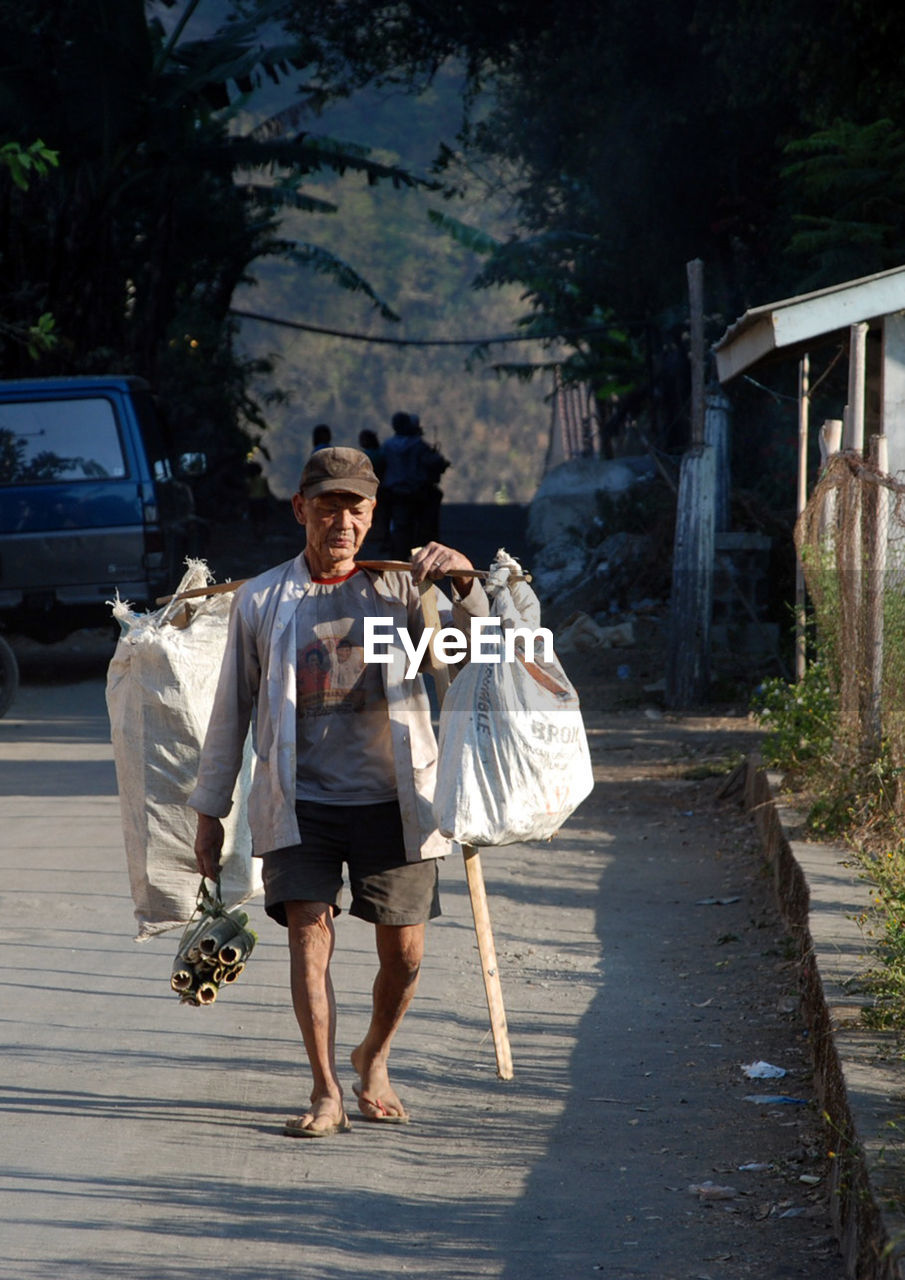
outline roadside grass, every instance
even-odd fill
[[[680,775],[684,780],[701,781],[713,778],[725,777],[734,772],[742,763],[744,758],[742,752],[730,752],[730,753],[705,759],[693,765],[683,768]]]
[[[856,918],[876,960],[856,988],[871,999],[861,1012],[867,1025],[905,1031],[905,834],[903,770],[893,764],[887,742],[881,743],[874,759],[852,763],[855,753],[837,737],[836,699],[827,668],[815,661],[799,684],[790,685],[780,680],[765,681],[756,694],[751,710],[765,730],[761,751],[765,764],[783,773],[783,788],[797,809],[805,815],[806,832],[816,839],[845,843],[861,878],[870,886],[870,906]]]

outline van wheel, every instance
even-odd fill
[[[4,638],[0,635],[0,717],[6,714],[13,702],[19,687],[19,670],[15,653]]]

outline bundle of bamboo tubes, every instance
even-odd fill
[[[221,985],[233,983],[241,974],[257,940],[257,935],[248,926],[248,914],[236,908],[229,912],[222,904],[218,884],[216,897],[212,896],[202,879],[196,910],[185,931],[175,958],[170,980],[171,989],[179,995],[181,1002],[196,1006],[213,1004]]]

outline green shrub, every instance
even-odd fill
[[[836,701],[825,666],[817,660],[808,667],[800,683],[790,684],[778,677],[767,680],[756,691],[752,706],[753,713],[767,731],[762,743],[762,755],[767,764],[791,774],[807,773],[813,764],[823,762],[832,750],[836,719]]]
[[[870,969],[858,984],[859,989],[872,997],[873,1005],[863,1010],[865,1020],[872,1026],[902,1028],[905,1024],[905,843],[901,838],[889,847],[872,855],[859,850],[859,860],[863,869],[863,876],[870,884],[870,906],[857,918],[866,936],[873,940],[879,963]]]
[[[757,692],[751,709],[766,731],[761,752],[767,765],[784,770],[786,784],[807,798],[807,829],[818,838],[845,839],[863,878],[870,886],[870,904],[857,920],[875,949],[877,962],[860,981],[857,988],[872,998],[871,1006],[863,1010],[865,1020],[874,1026],[905,1028],[905,835],[898,807],[902,770],[894,760],[888,740],[880,742],[875,758],[865,759],[841,749],[837,741],[837,704],[825,661],[812,663],[801,683],[791,685],[777,678],[766,681]]]

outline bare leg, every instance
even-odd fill
[[[329,1129],[342,1122],[344,1114],[342,1094],[335,1063],[336,1004],[330,969],[335,940],[332,911],[327,903],[294,901],[285,903],[289,936],[291,993],[294,1009],[311,1068],[313,1079],[310,1110],[300,1118],[299,1126],[314,1131]]]
[[[372,1016],[366,1036],[351,1054],[351,1061],[360,1078],[359,1107],[363,1114],[372,1118],[407,1118],[405,1109],[389,1082],[388,1063],[391,1042],[415,993],[424,949],[425,925],[407,926],[375,925],[379,969],[373,988]]]

